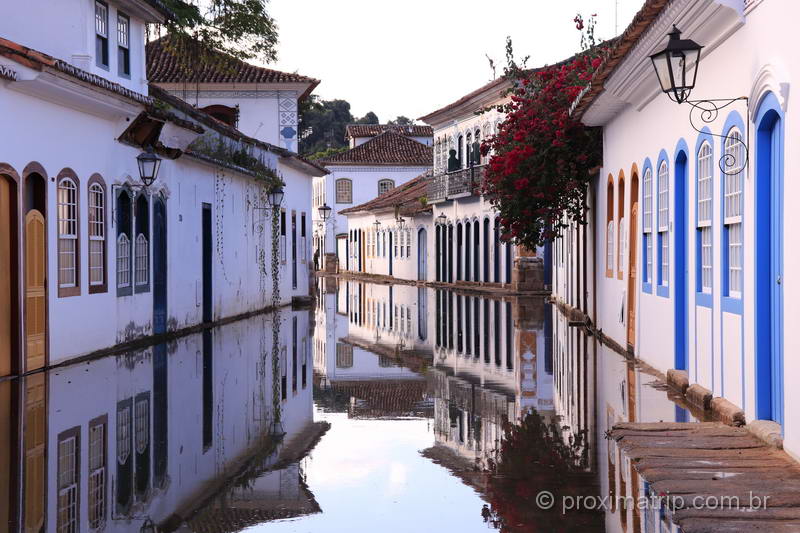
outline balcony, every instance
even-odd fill
[[[482,184],[484,176],[484,165],[474,166],[447,173],[435,175],[428,187],[427,201],[430,204],[471,196],[475,194],[480,194],[480,188]]]

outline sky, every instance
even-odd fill
[[[576,14],[598,14],[598,38],[609,38],[624,30],[644,0],[401,0],[269,0],[268,9],[279,25],[278,61],[268,66],[285,71],[299,73],[322,80],[314,93],[325,99],[341,98],[350,102],[353,115],[358,117],[373,110],[383,123],[401,114],[415,119],[452,102],[494,79],[486,55],[494,60],[499,75],[505,62],[505,38],[511,36],[517,57],[530,55],[529,67],[557,62],[579,50],[580,34],[572,21]]]

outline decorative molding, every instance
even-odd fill
[[[171,89],[166,92],[176,97],[184,99],[189,95],[193,97],[207,99],[219,98],[232,99],[269,98],[278,98],[281,93],[290,92],[296,95],[296,91],[258,90],[209,90],[179,89]]]
[[[335,173],[371,172],[378,172],[382,173],[393,172],[417,172],[421,173],[433,167],[432,165],[422,166],[394,166],[390,165],[380,166],[359,166],[353,165],[349,166],[345,165],[340,166],[336,165],[328,165],[326,166],[331,172],[330,177]]]
[[[772,92],[778,100],[780,107],[785,113],[787,110],[790,86],[789,78],[784,69],[774,64],[768,64],[761,67],[755,78],[749,94],[750,106],[750,120],[755,120],[759,105],[762,99],[767,93]]]
[[[0,78],[6,79],[12,81],[18,81],[18,75],[16,71],[5,65],[0,64]]]

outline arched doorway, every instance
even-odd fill
[[[153,234],[152,244],[153,248],[153,334],[166,333],[167,327],[167,232],[166,207],[164,199],[160,197],[154,201]]]
[[[33,171],[25,177],[25,215],[24,219],[25,231],[24,258],[25,332],[25,364],[24,368],[26,372],[44,367],[46,362],[48,334],[47,321],[47,288],[46,283],[47,261],[46,204],[46,178],[38,171]]]
[[[628,220],[629,220],[628,239],[628,264],[627,315],[628,319],[627,332],[627,342],[629,349],[635,346],[636,297],[637,269],[638,252],[637,254],[638,230],[638,212],[639,208],[638,193],[639,184],[638,173],[635,169],[632,173],[630,193],[631,203]]]
[[[783,112],[776,97],[770,93],[761,100],[756,118],[755,205],[755,313],[756,381],[756,416],[760,419],[768,419],[783,424],[784,387],[783,382],[783,282],[782,278],[783,260]]]
[[[19,345],[18,240],[18,183],[12,169],[0,164],[0,376],[7,376],[17,372],[20,360],[19,355]]]
[[[418,280],[427,280],[427,236],[425,228],[421,228],[418,232],[417,242],[418,244]]]
[[[678,149],[675,158],[675,174],[674,178],[675,200],[674,208],[675,250],[674,311],[674,349],[675,369],[688,370],[688,311],[687,290],[688,268],[687,262],[688,248],[687,205],[688,200],[687,191],[688,167],[688,149],[684,142]]]

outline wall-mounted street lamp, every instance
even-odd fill
[[[438,223],[443,225],[447,223],[447,217],[443,212],[437,217],[437,221]]]
[[[689,117],[690,124],[698,133],[705,133],[695,123],[694,113],[698,111],[700,120],[705,124],[713,123],[718,117],[721,110],[737,101],[744,100],[749,109],[749,99],[745,96],[729,99],[713,99],[689,100],[690,95],[696,84],[702,46],[690,39],[680,39],[681,31],[673,24],[673,30],[668,34],[669,38],[667,45],[664,49],[650,56],[655,71],[662,90],[673,101],[679,104],[686,102],[691,106]],[[726,175],[735,175],[745,168],[749,159],[748,145],[739,138],[732,138],[743,146],[744,161],[740,163],[736,158],[735,152],[723,154],[719,161],[720,171]],[[725,139],[729,136],[710,133],[710,135]],[[746,137],[749,141],[749,121]]]
[[[375,222],[373,223],[376,232],[378,231],[381,225],[381,223],[379,220],[375,220]]]
[[[398,217],[396,221],[399,229],[403,229],[405,226],[405,219],[402,217]]]
[[[323,222],[327,222],[330,217],[332,210],[326,203],[324,204],[318,208],[318,211]]]
[[[284,196],[284,192],[283,188],[279,186],[275,186],[269,191],[267,195],[267,199],[269,204],[272,209],[277,209],[281,206]]]
[[[137,156],[137,160],[139,171],[140,179],[145,188],[153,184],[157,178],[162,159],[157,155],[155,153],[152,146],[148,146],[145,151],[144,151]]]

